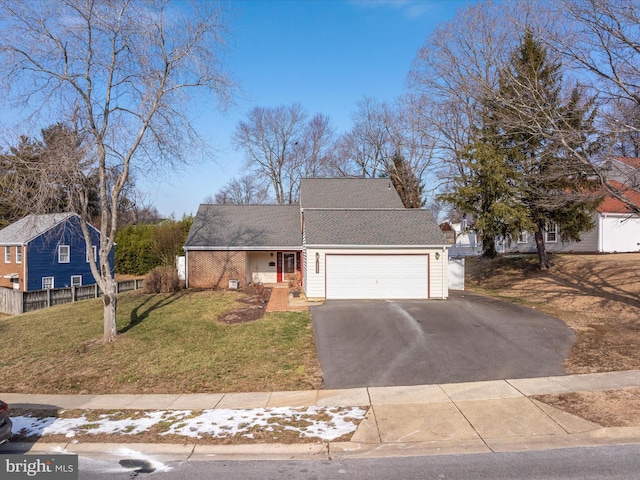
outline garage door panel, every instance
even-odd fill
[[[337,255],[327,254],[326,259],[326,297],[336,299],[362,298],[371,299],[398,298],[428,298],[428,255]]]

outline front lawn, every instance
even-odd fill
[[[320,387],[321,377],[315,349],[313,331],[308,313],[286,312],[267,314],[261,319],[244,323],[228,324],[218,321],[221,315],[247,306],[240,303],[244,294],[234,292],[185,291],[175,294],[148,295],[134,292],[119,295],[117,323],[120,334],[113,344],[102,344],[102,303],[99,299],[60,306],[17,316],[0,318],[0,332],[3,344],[0,360],[0,391],[15,393],[168,393],[269,391],[315,389]]]

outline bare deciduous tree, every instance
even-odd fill
[[[434,159],[434,142],[425,123],[426,118],[418,107],[421,99],[410,95],[399,98],[393,105],[367,97],[358,103],[358,109],[353,117],[354,123],[352,129],[338,139],[335,158],[330,165],[331,176],[378,177],[385,176],[392,180],[405,206],[409,208],[418,208],[424,205],[424,188],[425,177],[433,165]]]
[[[271,108],[259,107],[253,108],[237,126],[232,138],[235,147],[245,152],[247,166],[254,169],[258,174],[271,183],[275,196],[277,204],[290,203],[294,201],[292,197],[293,190],[291,185],[292,179],[286,175],[287,164],[291,161],[294,146],[304,127],[307,115],[300,104],[296,103],[289,106],[280,106]]]
[[[97,176],[100,212],[99,262],[90,261],[91,270],[104,295],[104,341],[111,342],[116,336],[116,284],[107,259],[113,246],[118,222],[118,203],[134,168],[146,171],[174,165],[190,155],[189,149],[199,139],[188,117],[191,94],[202,91],[211,93],[220,103],[228,101],[232,86],[219,57],[224,31],[220,9],[210,2],[129,1],[65,0],[57,2],[33,2],[25,0],[0,0],[0,33],[1,75],[6,98],[42,116],[50,114],[57,120],[65,118],[75,126],[84,143],[85,151],[80,163],[75,158],[62,165],[72,177]],[[87,249],[91,249],[86,202],[80,201],[78,207]]]
[[[439,25],[427,39],[415,58],[408,76],[408,85],[417,97],[422,97],[420,109],[433,137],[437,142],[435,147],[443,161],[441,175],[444,179],[466,175],[464,159],[466,146],[472,141],[477,129],[482,127],[483,115],[483,99],[497,87],[500,68],[507,63],[511,52],[517,44],[519,37],[516,25],[510,19],[512,10],[517,10],[515,2],[499,3],[481,2],[460,11],[454,20]]]
[[[640,4],[634,0],[573,0],[559,2],[545,6],[561,14],[561,21],[546,26],[543,38],[561,55],[566,63],[580,71],[582,81],[588,83],[598,98],[601,117],[600,123],[602,130],[610,135],[609,149],[602,149],[601,159],[596,159],[597,173],[606,192],[626,204],[634,212],[640,215],[640,206],[625,194],[625,189],[607,179],[606,156],[617,153],[615,148],[640,134],[640,128],[632,106],[640,106],[640,50],[637,45],[640,32]],[[592,162],[592,158],[583,158],[585,163]]]
[[[308,122],[308,115],[300,104],[295,103],[288,106],[268,107],[256,107],[247,114],[245,119],[238,124],[232,139],[235,147],[245,152],[247,168],[252,168],[263,180],[271,183],[277,204],[293,203],[298,200],[300,178],[323,175],[326,170],[326,165],[331,157],[334,131],[328,116],[317,114]]]
[[[263,204],[269,202],[269,191],[268,184],[262,181],[254,174],[250,173],[238,178],[232,179],[214,195],[209,196],[204,199],[205,203],[228,204]]]
[[[386,105],[379,102],[371,97],[366,97],[358,102],[357,109],[353,116],[353,126],[350,131],[340,136],[337,142],[337,161],[332,165],[334,173],[344,176],[351,176],[375,178],[384,173],[384,160],[392,155],[388,152],[389,139],[385,117]]]
[[[433,192],[437,187],[437,181],[430,173],[436,169],[436,162],[434,153],[435,147],[435,140],[431,134],[430,125],[425,123],[426,118],[419,109],[421,99],[408,95],[397,100],[396,104],[385,108],[385,123],[392,156],[384,158],[384,166],[386,173],[393,181],[406,208],[420,208],[425,204],[427,192]]]

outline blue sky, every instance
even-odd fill
[[[427,36],[439,22],[452,19],[457,10],[474,0],[328,0],[286,1],[232,0],[227,18],[230,31],[226,59],[228,68],[242,89],[234,105],[226,114],[211,110],[196,120],[196,127],[217,152],[214,161],[194,164],[158,184],[148,185],[139,180],[139,186],[148,196],[148,200],[164,215],[194,214],[205,197],[216,192],[233,177],[242,175],[244,159],[241,152],[233,150],[230,139],[237,123],[253,106],[271,107],[299,102],[309,114],[322,113],[330,116],[339,134],[351,128],[351,116],[360,100],[367,95],[381,101],[391,101],[403,92],[406,77],[412,62]]]

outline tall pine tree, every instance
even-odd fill
[[[545,233],[552,228],[557,228],[562,241],[580,241],[580,234],[593,228],[593,211],[600,199],[595,193],[596,183],[589,178],[594,171],[577,158],[576,153],[591,155],[599,144],[593,140],[595,110],[592,99],[584,99],[579,88],[575,86],[564,100],[561,62],[550,60],[544,46],[535,39],[531,31],[527,29],[521,44],[512,56],[511,63],[501,73],[497,95],[491,103],[492,119],[498,132],[502,150],[507,152],[509,165],[517,172],[520,179],[520,201],[527,213],[526,229],[534,233],[540,268],[550,267],[545,244]]]
[[[534,37],[531,31],[527,30],[520,45],[513,54],[510,62],[501,72],[497,89],[489,93],[480,101],[483,112],[480,126],[476,127],[473,137],[459,157],[464,168],[461,174],[454,178],[452,191],[440,197],[462,211],[473,213],[475,222],[474,229],[482,239],[484,257],[496,256],[496,239],[510,240],[522,232],[534,232],[540,268],[548,268],[550,264],[546,253],[545,234],[550,227],[558,228],[561,241],[580,240],[580,234],[593,228],[593,211],[600,200],[593,177],[593,169],[579,159],[596,153],[598,143],[595,138],[593,98],[584,98],[578,86],[564,96],[560,62],[550,60],[544,47]]]

